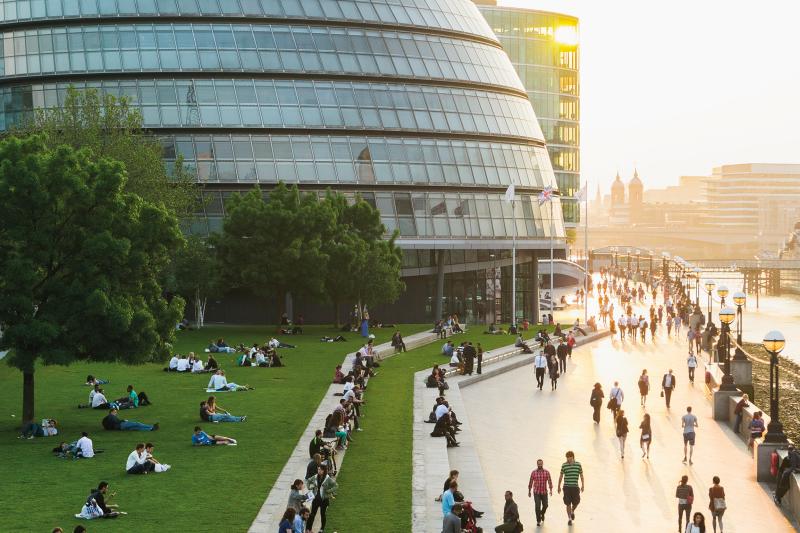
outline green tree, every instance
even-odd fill
[[[395,244],[395,235],[388,241],[382,240],[385,229],[380,220],[380,212],[359,197],[353,204],[349,204],[343,195],[328,190],[324,202],[331,206],[336,218],[332,234],[323,241],[323,250],[329,258],[330,263],[325,280],[325,292],[334,309],[334,326],[340,326],[340,304],[348,300],[371,306],[382,303],[395,301],[405,286],[400,279],[401,253]]]
[[[167,168],[164,162],[165,153],[161,142],[143,129],[143,119],[141,113],[131,106],[127,98],[118,99],[110,94],[99,94],[96,89],[78,89],[68,87],[63,105],[55,108],[35,110],[13,133],[16,137],[31,134],[41,135],[46,145],[52,149],[64,143],[76,149],[88,148],[99,157],[106,157],[123,163],[127,172],[126,191],[134,193],[155,204],[163,204],[181,219],[191,217],[198,198],[197,185],[184,169],[182,160],[179,156],[173,168]]]
[[[186,239],[186,245],[179,249],[171,261],[167,273],[165,284],[169,290],[181,296],[184,300],[193,302],[195,320],[197,328],[202,328],[204,324],[204,315],[208,297],[220,294],[220,268],[216,256],[216,251],[213,244],[193,234]]]
[[[0,198],[4,219],[0,227],[0,322],[3,328],[0,348],[10,350],[6,360],[23,373],[23,420],[34,418],[34,373],[37,362],[66,365],[75,360],[110,360],[133,364],[164,355],[184,308],[182,299],[165,300],[159,280],[172,252],[183,242],[176,218],[167,209],[124,191],[126,175],[123,164],[63,145],[52,150],[40,136],[12,137],[0,141]]]
[[[233,195],[226,206],[227,215],[217,244],[224,285],[228,287],[246,287],[263,296],[277,299],[278,310],[282,313],[287,291],[299,296],[319,297],[323,294],[325,274],[328,266],[328,258],[322,248],[323,239],[332,233],[334,214],[328,205],[321,204],[315,194],[300,194],[296,185],[289,188],[280,182],[269,194],[267,201],[258,187],[243,195]]]

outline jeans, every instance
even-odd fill
[[[130,430],[145,431],[152,431],[154,427],[153,426],[133,421],[126,421],[121,421],[120,429],[124,431]]]
[[[666,407],[670,408],[670,405],[671,397],[673,388],[666,388],[664,389],[665,397]]]
[[[136,463],[129,469],[127,471],[128,474],[144,474],[150,471],[154,470],[155,465],[151,462],[148,461],[142,464]]]
[[[30,436],[33,437],[40,437],[44,436],[44,432],[41,425],[34,422],[30,422],[23,427],[21,432],[21,436],[26,438]]]
[[[741,424],[743,418],[743,414],[741,412],[734,415],[736,416],[735,421],[734,428],[734,432],[738,435],[740,434]]]
[[[548,496],[545,492],[544,494],[534,494],[535,511],[537,523],[544,520],[545,513],[548,507]]]
[[[328,499],[323,500],[317,494],[312,503],[312,509],[306,524],[307,531],[311,531],[318,510],[320,511],[321,519],[321,524],[320,529],[325,529],[326,521],[326,510],[330,502]]]
[[[694,382],[695,368],[696,367],[688,367],[689,378],[692,383]]]
[[[208,416],[211,422],[241,422],[243,417],[239,417],[228,414],[212,414]]]

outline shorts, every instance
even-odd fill
[[[569,505],[576,506],[580,503],[580,490],[578,486],[563,486],[563,500],[565,505]]]
[[[693,446],[695,445],[695,436],[696,436],[694,432],[683,433],[684,444],[688,443],[689,444]]]

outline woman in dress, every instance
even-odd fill
[[[640,392],[641,398],[641,404],[643,407],[646,403],[646,399],[650,389],[649,378],[647,374],[647,370],[643,369],[642,373],[638,381],[638,387]]]
[[[642,457],[646,457],[649,458],[649,453],[650,447],[652,440],[651,423],[649,414],[645,414],[643,420],[640,425],[641,432],[640,441],[640,446],[642,450]]]

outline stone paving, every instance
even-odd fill
[[[526,531],[616,532],[624,528],[631,531],[675,531],[677,527],[677,502],[673,494],[681,475],[688,474],[696,496],[693,512],[702,512],[707,520],[707,532],[712,532],[707,496],[713,475],[719,475],[726,490],[728,508],[724,516],[726,533],[761,531],[788,532],[797,528],[771,501],[771,488],[756,482],[754,463],[744,444],[727,426],[711,420],[711,405],[702,382],[703,368],[698,368],[695,386],[689,384],[685,365],[686,343],[663,338],[644,344],[622,343],[614,336],[575,350],[556,391],[537,391],[530,367],[523,367],[463,389],[462,401],[471,427],[479,461],[486,480],[495,517],[501,516],[504,490],[513,490]],[[538,458],[542,458],[556,483],[565,451],[572,449],[583,466],[587,485],[573,526],[568,527],[563,504],[555,490],[544,526],[536,528],[532,500],[527,498],[528,477]],[[631,429],[622,460],[609,411],[603,407],[599,426],[593,423],[588,402],[592,384],[600,381],[606,394],[617,379],[625,392],[624,408]],[[699,419],[694,465],[683,464],[681,417],[689,404]],[[652,416],[653,443],[649,460],[641,458],[638,426],[645,411]],[[661,377],[668,368],[674,368],[678,383],[669,411],[659,396]],[[637,379],[643,368],[648,368],[652,387],[645,407],[640,406]],[[495,523],[485,521],[481,525],[489,532]]]
[[[434,425],[424,423],[438,395],[438,389],[426,387],[424,382],[431,370],[420,371],[415,374],[414,387],[413,465],[412,482],[412,532],[438,533],[442,530],[442,516],[441,503],[434,501],[442,492],[443,483],[451,469],[459,469],[459,489],[475,508],[486,513],[477,521],[484,531],[491,531],[502,513],[497,514],[484,475],[482,463],[475,440],[475,426],[461,396],[467,386],[486,380],[495,381],[500,375],[518,368],[532,365],[534,354],[522,354],[518,348],[512,345],[485,352],[482,375],[448,377],[449,389],[446,394],[449,404],[462,423],[461,431],[457,436],[461,446],[448,449],[444,438],[430,437]],[[607,331],[578,338],[579,346],[607,335]]]
[[[308,444],[314,436],[317,429],[322,429],[326,418],[339,403],[340,397],[333,394],[342,392],[342,385],[332,383],[312,416],[308,425],[268,495],[259,512],[248,530],[251,533],[273,532],[278,530],[280,520],[287,507],[289,488],[295,479],[304,479],[307,465],[309,461],[308,452]],[[434,342],[439,338],[433,332],[421,332],[404,338],[408,350]],[[389,342],[374,347],[377,361],[397,354]],[[349,353],[342,363],[342,372],[346,374],[351,370],[355,353]],[[336,455],[337,464],[340,470],[346,454],[344,450]],[[335,368],[331,367],[331,375]]]

